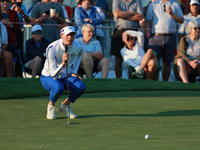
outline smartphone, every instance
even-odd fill
[[[21,8],[22,2],[17,2],[17,6]]]
[[[48,11],[45,11],[46,15],[50,15],[50,10],[46,10]]]

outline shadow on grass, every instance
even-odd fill
[[[142,117],[170,117],[185,116],[195,116],[200,115],[200,110],[179,110],[177,111],[168,111],[160,112],[157,114],[101,114],[97,115],[99,114],[93,115],[81,115],[77,117],[80,118],[88,118],[103,117],[130,117],[130,116],[137,117],[137,116]]]
[[[131,91],[113,92],[107,92],[91,93],[87,93],[83,94],[80,98],[126,98],[131,97],[135,98],[140,97],[200,97],[200,92],[194,91],[171,91],[165,90],[167,91]],[[48,97],[50,96],[38,96],[36,97],[31,97],[19,98],[1,99],[4,100],[23,100],[32,99],[47,100],[48,102]],[[66,93],[63,93],[60,98],[65,98],[67,97]]]

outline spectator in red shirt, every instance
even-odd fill
[[[8,34],[8,46],[7,50],[11,52],[13,57],[14,61],[17,61],[15,60],[17,57],[17,40],[15,34],[15,32],[20,30],[20,24],[18,16],[16,11],[12,10],[9,9],[10,0],[0,0],[0,5],[2,13],[4,14],[4,19],[3,17],[2,23],[6,26]]]

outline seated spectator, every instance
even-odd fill
[[[52,0],[53,2],[58,3],[61,5],[64,13],[65,19],[73,17],[72,16],[72,8],[70,6],[66,5],[63,4],[64,0]]]
[[[156,57],[152,49],[148,49],[146,53],[146,55],[143,48],[144,40],[144,36],[142,32],[138,31],[137,31],[128,30],[123,33],[123,40],[125,44],[125,47],[121,49],[121,54],[123,59],[128,65],[133,67],[137,71],[133,72],[133,75],[139,78],[143,78],[144,72],[146,75],[146,79],[153,79],[157,66],[158,65]]]
[[[12,53],[6,50],[8,45],[8,36],[6,27],[1,23],[3,22],[0,22],[0,77],[12,77],[13,75],[13,62]],[[0,21],[2,21],[3,15],[1,11],[0,14]]]
[[[12,10],[9,9],[10,0],[0,0],[1,10],[4,15],[4,19],[3,17],[2,23],[6,26],[8,35],[8,45],[7,50],[11,52],[13,57],[14,63],[17,59],[17,44],[18,46],[17,39],[15,33],[16,32],[20,31],[20,24],[18,16],[16,11]]]
[[[179,41],[186,33],[186,27],[189,21],[194,20],[196,20],[200,25],[200,13],[199,15],[200,5],[199,7],[200,3],[197,1],[199,0],[191,0],[190,2],[190,6],[189,4],[186,12],[188,14],[184,15],[184,22],[183,24],[179,24]]]
[[[90,1],[92,0],[80,0],[79,2],[81,5],[81,7],[76,7],[75,12],[75,17],[74,15],[75,22],[77,26],[77,34],[76,38],[81,37],[82,37],[82,33],[81,29],[83,24],[89,24],[87,23],[94,25],[92,26],[97,25],[98,25],[102,23],[102,19],[100,15],[99,15],[97,11],[94,7],[90,7]],[[96,34],[96,31],[95,32]]]
[[[109,70],[109,59],[105,57],[103,57],[102,50],[99,40],[93,39],[94,31],[94,27],[90,24],[84,24],[82,28],[82,31],[83,37],[81,37],[75,40],[76,41],[78,41],[83,47],[83,51],[80,68],[83,68],[88,78],[92,78],[93,73],[96,72],[101,71],[102,75],[102,78],[107,78]]]
[[[200,27],[197,21],[190,21],[187,26],[187,29],[188,35],[185,36],[180,40],[177,51],[177,54],[174,61],[174,72],[177,79],[181,79],[183,82],[184,83],[189,83],[190,79],[200,75],[200,52],[199,45],[200,47],[199,29]]]
[[[20,49],[23,50],[24,38],[24,23],[27,22],[25,23],[30,23],[30,19],[27,12],[25,5],[23,4],[23,0],[11,0],[11,2],[10,9],[15,11],[17,12],[20,23],[20,30],[15,32],[16,38],[17,38],[18,48],[16,49]],[[19,60],[19,56],[17,56],[17,61],[15,63],[15,76],[18,77],[22,77],[22,70],[21,65]]]
[[[36,76],[36,75],[40,74],[41,71],[44,65],[44,61],[46,57],[46,49],[49,44],[51,44],[47,40],[43,38],[43,31],[41,26],[37,24],[32,27],[32,35],[31,33],[32,38],[26,41],[26,54],[25,65],[31,69],[32,71],[32,78],[35,78]]]
[[[60,38],[60,31],[59,26],[65,23],[65,19],[64,14],[62,8],[59,4],[56,3],[51,1],[52,0],[42,0],[41,2],[36,4],[33,8],[31,14],[31,23],[35,24],[44,24],[43,27],[43,34],[44,38],[49,40],[49,42],[52,42]],[[52,10],[51,12],[50,14],[50,9]]]

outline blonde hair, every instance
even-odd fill
[[[90,24],[83,24],[82,29],[82,31],[84,31],[88,28],[92,29],[94,32],[94,26],[93,26]]]
[[[193,20],[191,21],[189,21],[186,28],[187,33],[190,34],[190,31],[191,33],[192,28],[199,27],[199,25],[197,21]]]

